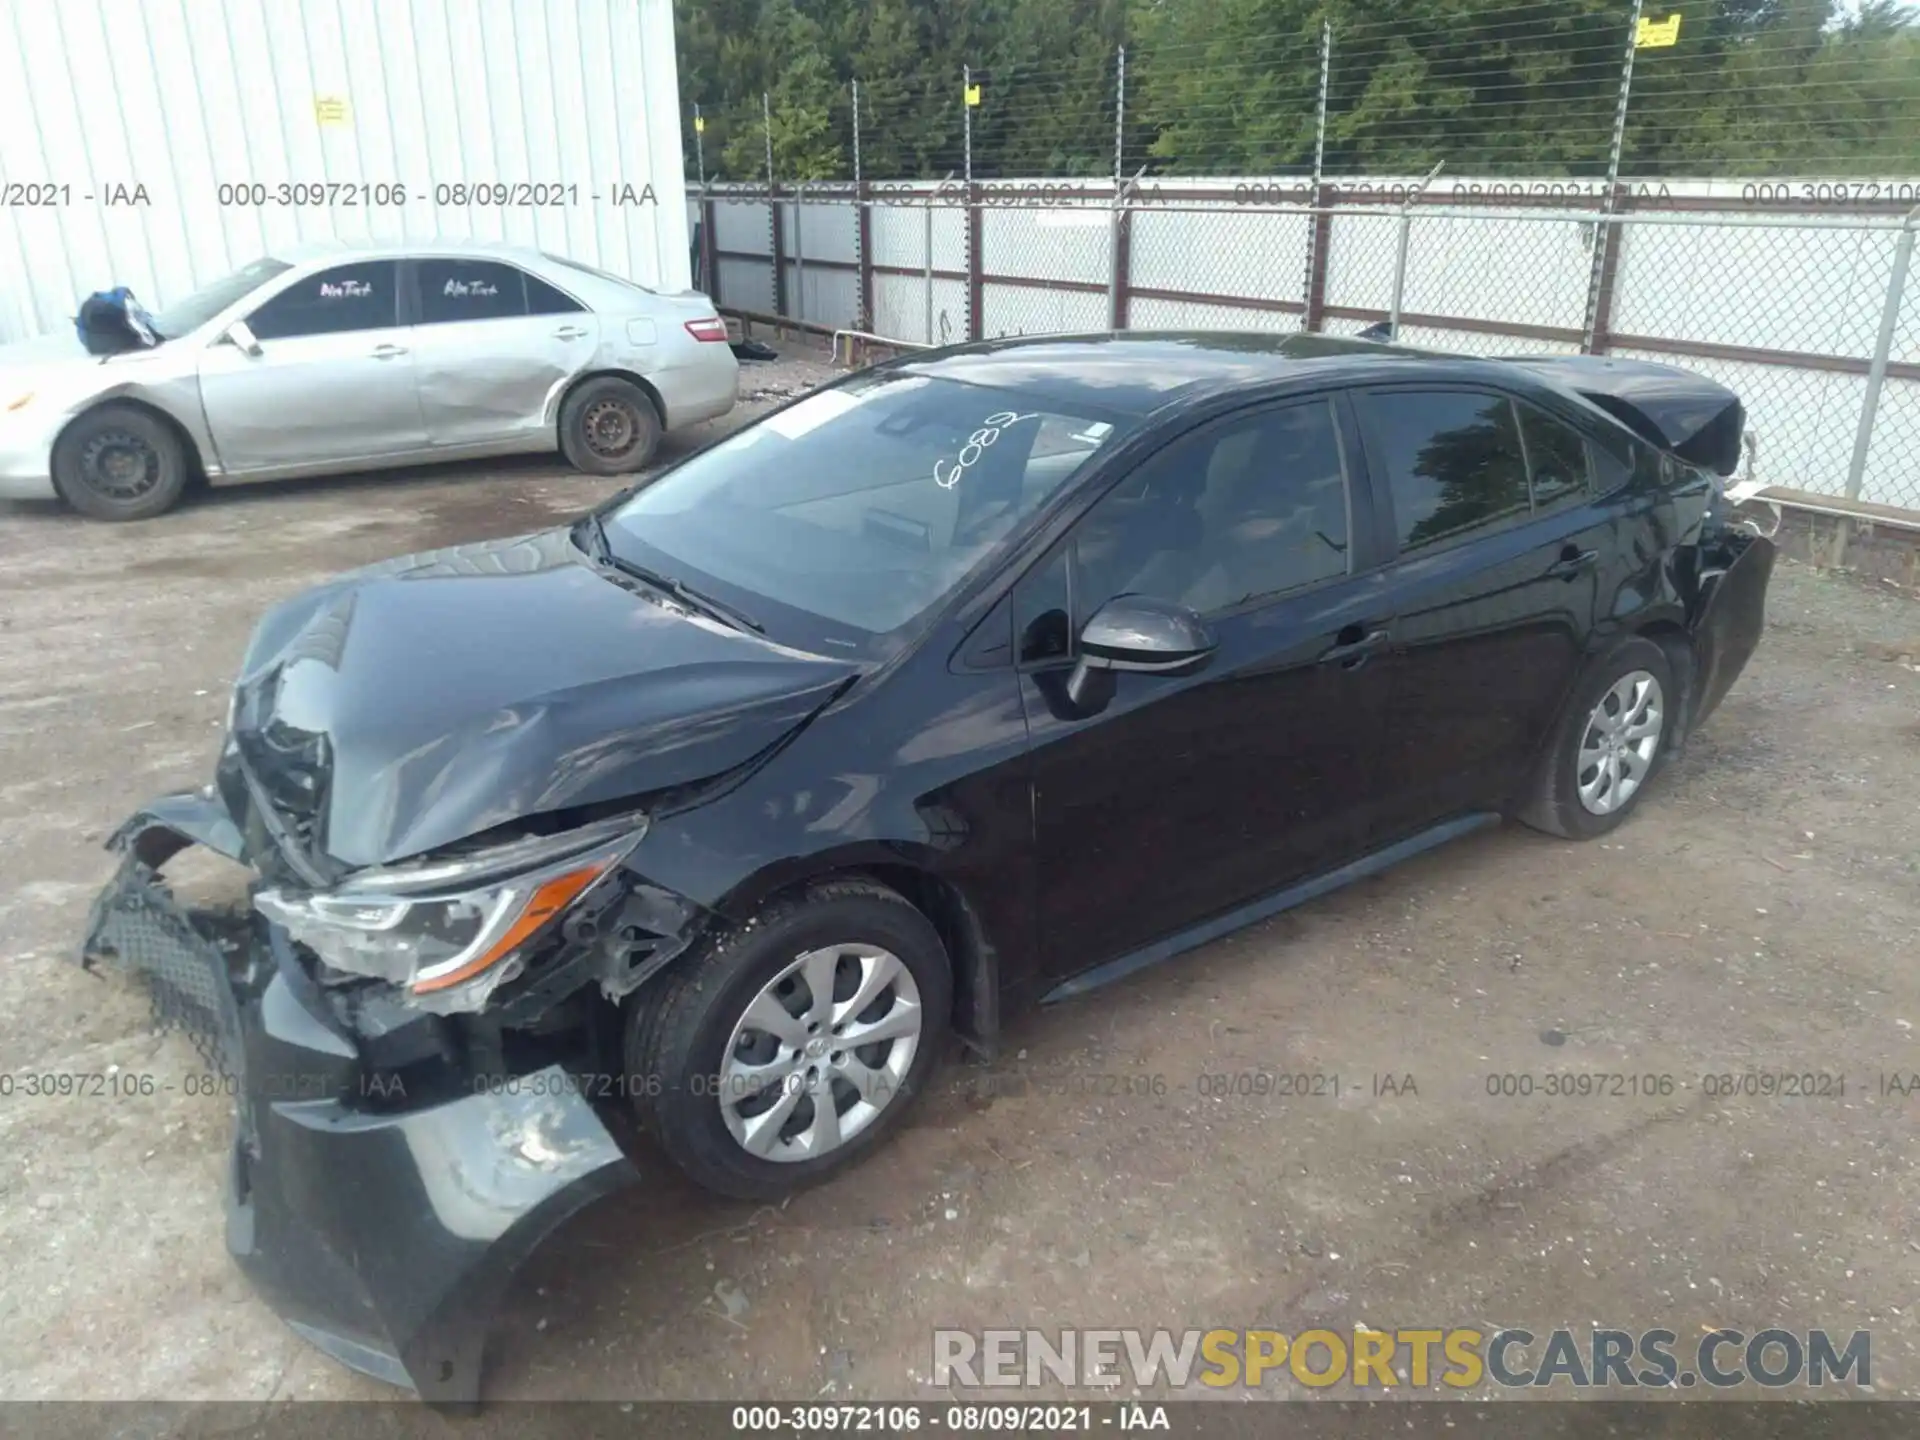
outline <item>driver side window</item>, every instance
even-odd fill
[[[1064,547],[1024,581],[1014,604],[1019,658],[1028,664],[1066,657],[1071,638],[1097,608],[1119,594],[1140,594],[1177,603],[1203,615],[1231,609],[1348,574],[1350,535],[1348,486],[1337,415],[1329,398],[1243,415],[1180,437],[1106,494],[1078,524]]]
[[[398,325],[396,261],[373,261],[338,265],[296,281],[253,312],[247,322],[254,336],[262,341],[387,329]]]

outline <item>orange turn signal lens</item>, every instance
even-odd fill
[[[19,411],[28,405],[34,398],[35,392],[28,392],[19,396],[7,405],[6,409],[9,413]]]
[[[428,993],[448,989],[474,977],[510,954],[552,918],[563,911],[586,889],[610,868],[612,860],[605,860],[592,865],[571,871],[544,882],[533,893],[515,920],[492,946],[458,969],[417,982],[411,987],[415,993]]]

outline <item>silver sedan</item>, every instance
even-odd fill
[[[312,475],[556,449],[583,472],[611,476],[641,469],[664,431],[724,414],[735,404],[738,367],[711,299],[695,292],[659,293],[583,264],[537,251],[472,242],[306,247],[255,262],[154,315],[160,345],[106,357],[90,355],[72,333],[0,346],[0,498],[59,498],[88,515],[111,520],[143,519],[169,509],[196,482]]]

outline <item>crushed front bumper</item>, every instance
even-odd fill
[[[189,843],[207,844],[237,859],[238,834],[212,799],[181,795],[136,815],[110,842],[123,854],[120,869],[93,906],[81,961],[134,971],[151,986],[157,1022],[186,1031],[237,1105],[228,1197],[227,1242],[242,1271],[296,1332],[343,1363],[445,1405],[478,1401],[484,1344],[494,1310],[520,1263],[569,1216],[639,1177],[598,1116],[557,1066],[504,1085],[489,1083],[412,1108],[373,1049],[390,1058],[431,1039],[436,1017],[418,1015],[419,1038],[389,1031],[374,1041],[345,1029],[296,958],[284,934],[256,916],[228,928],[178,905],[158,875],[159,864]]]

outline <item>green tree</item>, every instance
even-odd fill
[[[694,0],[676,8],[683,96],[702,104],[707,172],[716,178],[763,179],[768,163],[761,95],[771,97],[774,172],[783,181],[849,176],[852,157],[851,81],[861,81],[861,159],[868,178],[941,177],[963,166],[962,66],[985,73],[981,104],[970,112],[976,177],[1106,174],[1113,164],[1115,51],[1127,46],[1126,169],[1147,163],[1155,174],[1302,174],[1313,161],[1323,21],[1334,32],[1325,162],[1330,176],[1414,174],[1442,161],[1452,175],[1599,175],[1607,162],[1631,8],[1630,0]],[[1893,0],[1649,0],[1649,17],[1680,16],[1679,44],[1637,52],[1623,166],[1628,175],[1909,173],[1920,160],[1920,31],[1913,6]]]

